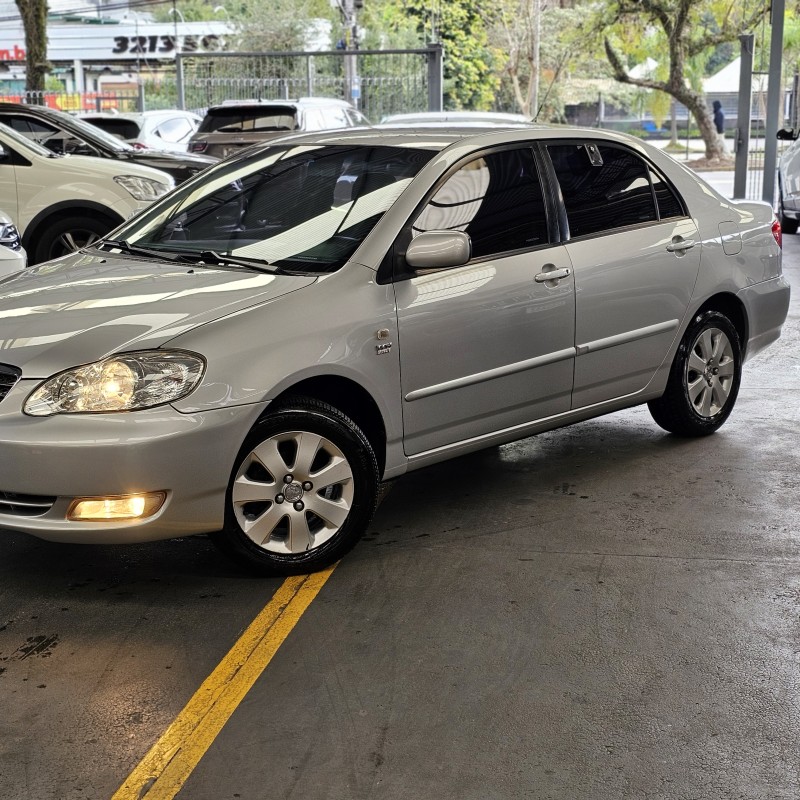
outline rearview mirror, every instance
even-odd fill
[[[415,269],[438,269],[459,266],[467,263],[471,256],[471,239],[467,234],[459,231],[427,231],[420,234],[413,239],[406,252],[405,258],[408,265]]]
[[[785,140],[794,141],[797,137],[797,135],[793,129],[782,129],[777,132],[776,136],[778,140]]]

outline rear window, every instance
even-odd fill
[[[291,107],[250,108],[233,107],[213,109],[209,110],[198,130],[203,133],[236,133],[293,130],[296,128],[296,110]]]
[[[139,126],[135,121],[126,119],[98,118],[90,118],[85,121],[87,121],[104,131],[122,139],[136,139],[139,135]]]

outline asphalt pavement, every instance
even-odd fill
[[[717,435],[689,441],[667,435],[652,422],[646,408],[632,409],[415,472],[395,482],[362,543],[340,563],[183,784],[171,794],[136,793],[145,800],[176,796],[185,800],[605,800],[796,800],[800,795],[800,705],[800,236],[785,236],[784,269],[794,289],[790,315],[779,342],[747,363],[735,411]],[[96,800],[111,798],[282,583],[250,578],[221,558],[204,537],[117,548],[56,545],[4,531],[0,535],[0,796],[6,800]]]

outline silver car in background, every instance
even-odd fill
[[[336,561],[358,540],[374,513],[380,482],[473,451],[646,402],[657,424],[680,437],[715,433],[734,409],[743,363],[779,337],[791,291],[781,271],[781,227],[767,203],[726,200],[678,162],[634,138],[599,130],[530,128],[498,131],[344,131],[288,136],[218,164],[183,184],[92,247],[0,281],[0,451],[0,527],[66,542],[135,542],[208,532],[223,550],[261,573],[306,572]]]

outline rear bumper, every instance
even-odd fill
[[[791,292],[790,285],[783,275],[742,289],[737,295],[745,307],[749,326],[748,340],[745,347],[744,360],[747,360],[779,338],[782,326],[787,318]]]

